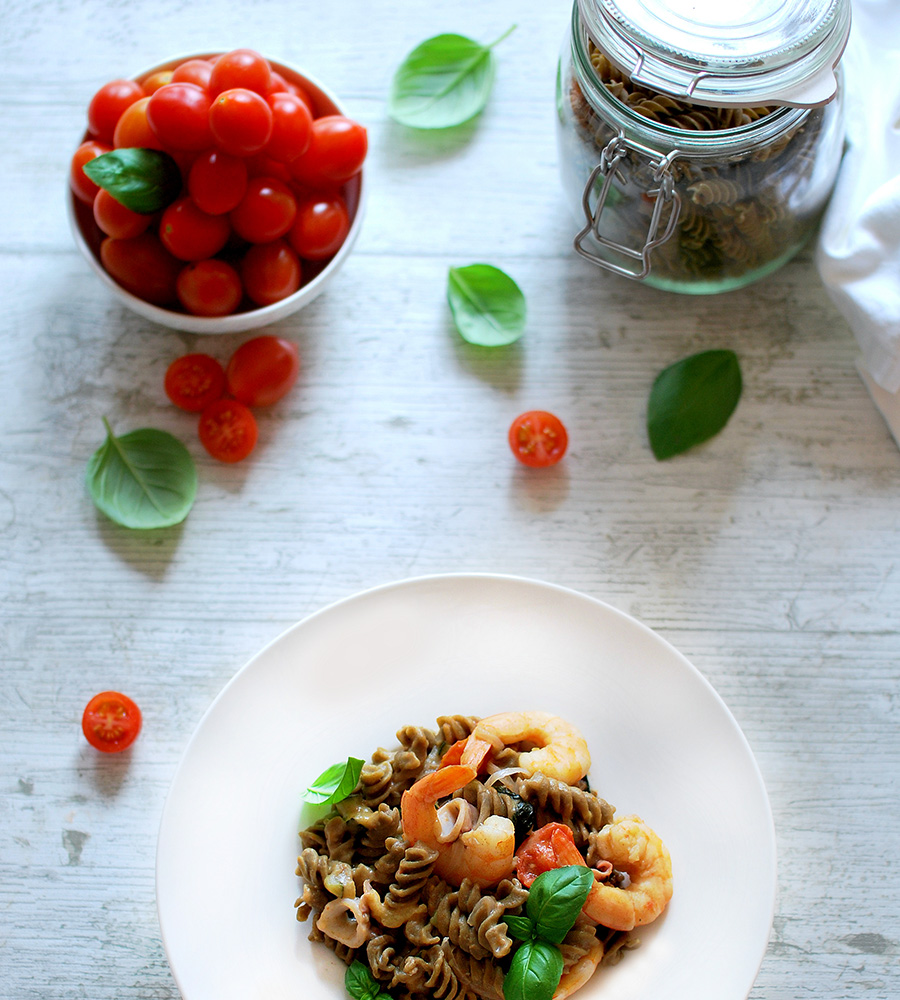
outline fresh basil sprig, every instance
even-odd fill
[[[491,44],[485,45],[463,35],[448,33],[432,37],[421,43],[408,54],[395,73],[388,104],[389,114],[400,124],[421,129],[440,129],[459,125],[477,115],[486,105],[494,80],[494,60],[492,49],[515,29],[515,24]]]
[[[341,801],[349,796],[357,785],[364,761],[350,756],[346,761],[337,763],[326,769],[307,789],[303,797],[305,801],[310,803],[331,805]]]
[[[179,194],[182,184],[181,174],[175,160],[167,153],[147,148],[119,148],[96,157],[84,165],[84,171],[97,185],[106,190],[121,204],[135,212],[143,214],[153,213],[169,205]]]
[[[181,522],[191,509],[196,495],[198,479],[195,464],[185,446],[169,432],[150,428],[139,429],[118,437],[114,436],[108,421],[104,417],[103,422],[107,432],[106,442],[93,454],[88,464],[86,481],[91,497],[98,508],[116,523],[132,529],[149,529],[167,527]]]
[[[647,427],[650,444],[656,459],[662,460],[683,452],[713,437],[725,426],[736,407],[742,391],[742,375],[736,354],[729,350],[707,350],[682,359],[660,372],[653,385],[648,402]]]
[[[449,268],[447,297],[457,330],[466,341],[475,345],[489,347],[504,346],[517,341],[524,331],[526,320],[526,304],[524,295],[513,279],[503,271],[489,264],[477,263],[466,266]]]
[[[354,1000],[376,1000],[380,997],[388,998],[388,994],[383,992],[380,985],[374,977],[369,966],[358,960],[354,960],[346,970],[344,982],[346,990]]]
[[[563,959],[559,945],[573,925],[583,906],[594,880],[592,870],[583,866],[564,866],[543,873],[535,879],[529,891],[525,916],[506,916],[505,921],[510,932],[523,942],[515,952],[504,980],[504,1000],[550,1000],[559,983],[563,968]]]

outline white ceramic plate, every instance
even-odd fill
[[[704,677],[668,643],[633,619],[594,599],[562,588],[512,577],[455,575],[421,578],[372,590],[321,610],[284,633],[236,674],[202,718],[177,771],[163,814],[157,854],[157,898],[163,941],[184,1000],[280,1000],[345,998],[342,965],[327,948],[307,941],[309,926],[295,921],[293,903],[300,889],[294,872],[304,789],[327,766],[352,754],[367,759],[377,746],[395,747],[394,733],[407,722],[434,726],[437,715],[454,713],[486,715],[502,710],[543,709],[566,717],[584,731],[593,754],[592,785],[621,812],[640,814],[665,840],[673,857],[675,892],[666,915],[641,933],[642,945],[616,966],[601,970],[578,995],[580,1000],[743,1000],[751,989],[765,950],[773,914],[776,872],[774,827],[764,784],[747,742],[731,714]]]

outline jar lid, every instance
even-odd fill
[[[717,106],[747,106],[775,104],[813,108],[833,99],[837,88],[835,71],[847,41],[851,17],[849,0],[577,0],[582,21],[593,42],[637,84],[696,103]]]

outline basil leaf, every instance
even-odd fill
[[[503,920],[506,924],[509,931],[514,937],[523,940],[529,940],[535,936],[535,930],[533,922],[526,916],[505,914]]]
[[[138,148],[121,148],[102,154],[83,166],[84,172],[99,186],[105,189],[120,203],[133,211],[144,214],[152,213],[169,205],[180,193],[182,182],[181,174],[175,161],[168,153],[152,149]]]
[[[472,118],[484,108],[490,93],[494,76],[493,47],[514,31],[515,24],[492,44],[484,45],[463,35],[449,33],[435,36],[421,43],[406,56],[394,75],[388,106],[389,115],[401,124],[420,129],[441,129],[458,125]]]
[[[685,451],[713,437],[724,427],[737,406],[742,390],[742,375],[736,354],[729,350],[708,350],[685,358],[664,369],[656,378],[649,397],[647,413],[647,427],[650,444],[656,459],[661,460]]]
[[[524,942],[514,953],[509,969],[503,981],[504,1000],[550,1000],[558,985],[563,971],[563,958],[560,949],[555,945],[539,939]]]
[[[537,936],[556,945],[562,941],[574,923],[583,906],[594,880],[593,872],[585,866],[564,866],[543,873],[535,879],[530,889],[526,907],[528,915],[534,923]]]
[[[526,313],[525,297],[514,280],[501,270],[489,264],[474,264],[462,267],[450,267],[448,277],[447,297],[457,330],[465,340],[477,346],[492,347],[509,345],[519,339],[525,329]]]
[[[318,804],[333,804],[341,801],[349,796],[357,785],[364,761],[350,756],[345,762],[336,763],[325,770],[308,788],[303,797],[306,802]]]
[[[369,966],[355,959],[346,970],[344,982],[346,990],[354,1000],[373,1000],[381,994],[381,987],[374,977]]]
[[[119,437],[114,437],[108,421],[103,418],[107,433],[106,442],[92,455],[87,468],[87,485],[95,505],[115,522],[129,528],[144,529],[167,527],[181,522],[192,507],[197,491],[197,474],[194,462],[184,445],[168,432],[149,428],[136,430]]]

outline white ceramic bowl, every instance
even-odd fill
[[[292,295],[275,303],[220,317],[203,317],[151,304],[130,293],[115,281],[100,263],[99,248],[104,236],[94,221],[91,206],[81,201],[67,188],[68,215],[75,242],[90,267],[107,288],[127,307],[145,318],[170,328],[198,334],[219,334],[234,333],[262,327],[291,315],[316,298],[339,271],[352,250],[363,221],[366,188],[363,169],[341,187],[351,220],[350,230],[340,249],[319,268],[311,262],[304,262],[304,271],[313,275]],[[335,95],[320,83],[290,66],[269,59],[270,66],[288,81],[298,84],[313,100],[315,117],[331,114],[346,114]],[[198,53],[178,57],[140,73],[134,78],[140,81],[157,72],[171,69],[190,58],[209,58],[217,53]],[[85,134],[81,141],[88,139],[90,135]]]

